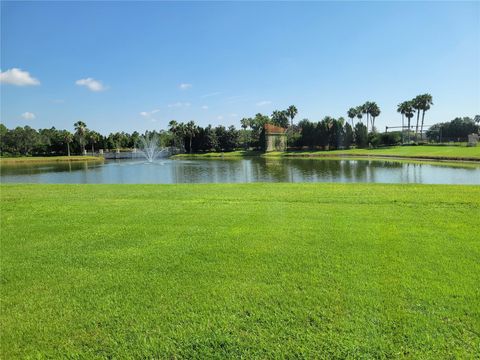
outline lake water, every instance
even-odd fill
[[[473,184],[480,185],[480,164],[459,165],[449,166],[441,163],[437,164],[427,163],[420,164],[387,160],[293,159],[277,159],[251,158],[238,160],[160,160],[153,163],[127,160],[107,161],[103,163],[85,162],[72,162],[13,165],[4,165],[0,167],[1,172],[0,179],[2,183],[33,183],[114,184],[158,184],[193,183],[237,183],[260,182],[337,182],[400,183],[445,184]]]

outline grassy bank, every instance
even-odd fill
[[[6,157],[0,157],[0,165],[5,164],[19,164],[38,163],[59,162],[59,161],[63,162],[70,161],[104,161],[103,157],[85,156],[54,156],[50,157],[10,157],[4,158]]]
[[[346,150],[293,152],[281,153],[273,153],[267,155],[274,156],[341,156],[345,155],[350,156],[392,157],[405,158],[459,160],[480,160],[480,147],[442,146],[429,146],[400,146],[387,148],[371,149],[352,149]]]
[[[194,154],[178,154],[171,157],[174,158],[180,159],[184,158],[237,158],[250,157],[261,156],[265,152],[248,150],[249,151],[241,150],[237,151],[225,152],[213,152]]]
[[[480,216],[480,186],[443,186],[340,184],[278,184],[210,185],[1,185],[1,193],[1,358],[246,358],[472,358],[477,355],[480,344],[480,244],[478,240],[478,220]]]
[[[216,153],[218,152],[199,154],[185,154],[173,156],[176,158],[182,158],[186,157],[195,158],[211,158],[215,157],[232,158],[251,156],[286,157],[371,157],[375,158],[392,157],[410,159],[441,160],[464,161],[480,161],[480,146],[476,147],[456,146],[438,146],[428,145],[426,146],[400,146],[387,148],[371,149],[357,149],[324,151],[300,151],[278,152],[271,152],[267,153],[238,151],[225,153]]]

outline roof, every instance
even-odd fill
[[[270,124],[266,124],[264,125],[265,133],[268,134],[282,134],[286,133],[286,129],[282,127],[277,126]]]

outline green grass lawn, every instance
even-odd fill
[[[480,348],[480,186],[329,184],[211,184],[207,185],[1,185],[1,215],[1,358],[247,358],[343,358],[476,358]]]
[[[346,155],[353,155],[382,156],[387,156],[408,157],[433,159],[437,158],[444,159],[461,159],[480,160],[480,146],[475,147],[457,146],[440,146],[429,145],[425,146],[399,146],[387,148],[371,149],[357,149],[325,151],[305,152],[299,152],[303,155],[313,155],[315,156],[330,155],[336,156],[345,154]],[[294,156],[299,154],[291,151],[291,153],[284,153],[283,156]]]
[[[18,164],[41,163],[56,162],[60,161],[64,162],[65,161],[101,161],[105,160],[101,157],[87,156],[53,156],[49,157],[0,157],[0,165],[5,164]]]
[[[182,154],[178,154],[171,157],[173,158],[181,159],[184,158],[239,158],[246,157],[259,156],[264,154],[264,152],[251,150],[236,150],[238,151],[224,152],[211,152],[195,154],[187,154],[189,153]]]
[[[271,152],[267,153],[252,151],[237,151],[221,153],[216,152],[197,154],[185,154],[175,155],[174,158],[183,158],[187,157],[202,158],[213,158],[217,157],[230,158],[236,158],[252,156],[283,157],[326,157],[349,156],[390,157],[426,159],[461,160],[480,161],[480,146],[475,147],[459,146],[449,146],[422,145],[418,146],[399,146],[386,148],[370,149],[355,149],[343,150],[321,151],[300,151],[278,152]]]

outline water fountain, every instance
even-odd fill
[[[156,134],[150,135],[146,134],[145,136],[140,137],[139,142],[139,147],[138,152],[144,156],[148,162],[152,163],[156,158],[160,156],[163,151],[168,153],[168,149],[160,147],[159,143],[159,139]]]

